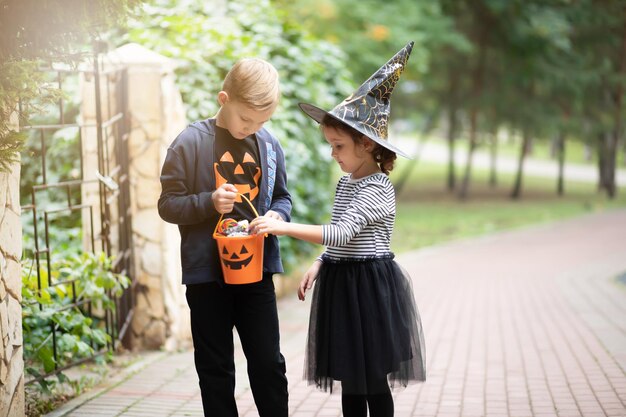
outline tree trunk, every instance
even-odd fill
[[[525,158],[528,152],[528,148],[530,141],[530,137],[528,132],[524,131],[522,137],[523,135],[522,145],[520,150],[518,164],[518,168],[513,188],[511,194],[511,198],[518,199],[521,195],[523,176],[523,169]]]
[[[604,150],[605,139],[605,133],[599,133],[597,139],[598,168],[598,183],[597,187],[598,191],[606,190],[606,154]]]
[[[526,156],[532,156],[532,155],[534,152],[534,141],[531,137],[526,147]]]
[[[448,132],[447,136],[448,148],[448,163],[447,186],[448,190],[451,191],[455,189],[456,184],[455,161],[455,144],[457,127],[457,123],[456,106],[452,106],[449,110],[448,115]]]
[[[457,114],[458,110],[458,102],[457,98],[458,90],[458,72],[454,71],[450,76],[450,86],[448,96],[449,101],[448,112],[448,130],[447,134],[448,150],[448,162],[447,187],[449,191],[453,191],[456,186],[455,144],[458,127],[458,118]]]
[[[556,143],[556,148],[558,163],[557,195],[561,196],[564,194],[564,175],[565,153],[565,135],[562,130],[558,135]]]
[[[469,147],[465,172],[458,197],[463,201],[467,198],[469,187],[469,183],[471,175],[473,154],[477,143],[477,122],[479,109],[478,108],[478,100],[482,93],[484,72],[486,63],[487,43],[488,32],[486,28],[483,28],[479,36],[478,46],[479,48],[477,64],[473,72],[473,87],[472,89],[474,102],[471,104],[470,119],[470,128]]]
[[[498,142],[498,138],[497,129],[491,134],[490,158],[490,170],[489,185],[494,189],[497,185],[497,162]]]
[[[608,100],[613,111],[613,125],[611,130],[603,135],[600,144],[601,160],[600,169],[601,175],[599,188],[605,190],[609,198],[613,199],[616,195],[617,190],[615,176],[616,170],[618,146],[621,138],[622,123],[622,115],[623,91],[622,84],[616,83],[614,87],[610,84],[608,94]],[[626,6],[624,9],[624,26],[622,32],[622,44],[620,49],[616,58],[616,75],[621,76],[626,75]]]
[[[617,191],[616,182],[616,176],[617,154],[622,132],[623,116],[623,93],[624,91],[622,83],[617,83],[612,95],[614,110],[614,123],[613,128],[608,137],[608,141],[606,149],[607,153],[606,166],[606,172],[607,176],[606,189],[609,197],[612,199],[616,196]],[[622,44],[617,59],[617,64],[618,76],[623,78],[626,74],[626,5],[623,10]]]
[[[467,197],[472,168],[473,154],[476,147],[477,110],[473,109],[470,118],[470,131],[469,146],[466,165],[465,171],[459,193],[459,199],[465,200]]]
[[[615,181],[616,161],[617,145],[618,135],[615,130],[604,135],[605,140],[602,149],[604,153],[604,170],[603,187],[606,191],[609,198],[613,199],[616,195],[616,185]]]

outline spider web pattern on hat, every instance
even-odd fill
[[[357,121],[363,125],[363,129],[367,131],[372,135],[377,136],[384,139],[388,139],[388,121],[390,113],[390,100],[393,90],[403,71],[408,55],[396,57],[395,62],[389,62],[359,87],[359,89],[346,99],[332,111],[335,116],[348,121],[352,120]],[[396,62],[401,59],[403,59],[402,63]]]

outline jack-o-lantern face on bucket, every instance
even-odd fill
[[[225,245],[222,250],[222,254],[221,258],[224,265],[232,270],[239,270],[248,266],[250,263],[254,255],[250,253],[243,243],[239,248],[235,247],[235,250],[231,249],[230,252]],[[234,251],[238,248],[238,252]]]
[[[247,152],[244,154],[242,160],[238,161],[234,159],[233,154],[227,151],[220,157],[219,162],[214,163],[214,169],[217,188],[226,183],[231,183],[237,188],[238,192],[247,196],[250,201],[253,201],[259,193],[259,180],[261,176],[261,169],[251,154]],[[241,197],[237,196],[236,202],[242,202]],[[252,173],[252,183],[249,182],[250,175],[247,173]]]

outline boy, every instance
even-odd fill
[[[212,234],[220,215],[224,213],[237,220],[255,218],[251,208],[237,193],[243,194],[252,202],[259,214],[290,222],[291,198],[287,189],[284,155],[279,142],[262,126],[269,120],[277,106],[280,97],[278,74],[272,65],[260,59],[243,59],[234,65],[225,78],[217,97],[220,108],[214,118],[192,123],[174,141],[169,148],[161,173],[162,192],[158,204],[160,217],[179,226],[181,241],[182,278],[190,311],[195,364],[199,379],[205,416],[238,416],[234,395],[235,382],[233,326],[237,329],[248,363],[248,373],[253,396],[261,417],[288,417],[288,400],[285,360],[280,351],[276,299],[272,275],[283,271],[277,238],[270,235],[265,241],[262,281],[253,284],[229,285],[224,283],[216,244]]]

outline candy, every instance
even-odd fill
[[[227,218],[222,220],[218,225],[218,231],[221,235],[230,237],[235,236],[248,236],[249,234],[248,227],[249,229],[249,224],[248,220],[242,220],[238,222],[231,218]]]
[[[228,228],[233,227],[237,225],[237,221],[231,218],[227,218],[222,220],[219,224],[217,229],[220,234],[225,235]]]

